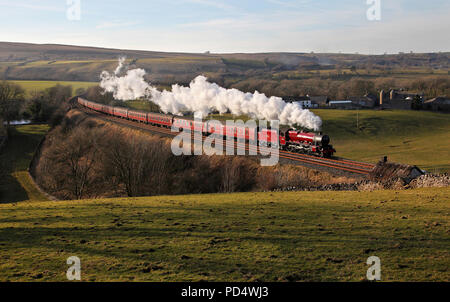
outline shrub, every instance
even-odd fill
[[[409,185],[412,188],[418,188],[437,187],[446,187],[450,186],[450,176],[446,174],[438,175],[426,174],[419,177],[412,181]]]

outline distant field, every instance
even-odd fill
[[[26,91],[27,95],[30,96],[35,92],[43,90],[54,86],[58,84],[64,85],[67,86],[72,86],[73,90],[73,95],[78,88],[84,88],[86,89],[90,87],[98,85],[98,83],[94,82],[82,82],[62,81],[10,81],[22,86]]]
[[[450,248],[448,237],[450,201],[450,188],[396,191],[354,192],[299,192],[220,194],[110,199],[79,201],[18,203],[0,205],[0,281],[66,281],[66,258],[77,255],[81,260],[82,281],[363,281],[366,277],[366,259],[373,254],[381,259],[382,281],[450,281]]]
[[[431,172],[437,172],[450,171],[450,115],[430,112],[398,110],[390,111],[356,110],[312,110],[323,119],[323,131],[329,134],[337,151],[337,155],[357,160],[376,162],[383,156],[387,155],[389,160],[418,166]],[[359,128],[357,128],[357,118],[359,118]]]
[[[0,161],[6,166],[7,174],[6,178],[0,180],[0,203],[26,201],[47,200],[47,198],[39,192],[33,184],[27,170],[33,155],[39,143],[49,129],[49,125],[23,125],[10,128],[10,136],[6,145],[0,153]]]

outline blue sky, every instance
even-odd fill
[[[381,21],[369,21],[365,15],[369,7],[365,0],[261,0],[257,1],[243,0],[216,1],[212,0],[130,0],[126,1],[116,0],[103,1],[97,0],[81,0],[81,20],[71,21],[66,18],[67,0],[22,0],[8,1],[0,0],[0,41],[65,44],[132,49],[190,52],[200,52],[209,51],[217,53],[236,52],[267,52],[274,51],[297,52],[314,52],[378,53],[450,51],[450,0],[381,0]]]

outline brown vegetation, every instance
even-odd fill
[[[366,78],[358,76],[335,77],[313,77],[306,79],[268,79],[248,78],[238,82],[230,83],[230,87],[252,92],[256,90],[270,95],[285,96],[323,95],[333,99],[343,99],[354,96],[362,96],[368,94],[372,94],[377,95],[382,89],[386,91],[392,89],[400,87],[406,90],[419,93],[423,92],[427,98],[450,95],[450,81],[449,77],[440,76],[428,78],[427,77],[417,78],[396,78],[392,76],[379,76],[371,78]]]
[[[387,181],[364,181],[356,184],[356,189],[359,191],[372,191],[388,189],[393,190],[418,189],[416,188],[439,188],[446,187],[450,186],[450,178],[447,174],[436,175],[430,174],[426,174],[416,178],[409,183],[407,183],[401,178],[394,178]]]
[[[413,180],[409,185],[412,188],[417,188],[436,187],[446,187],[450,186],[450,176],[446,174],[440,175],[434,175],[426,174],[428,175],[423,175]]]
[[[301,167],[287,166],[261,167],[255,158],[233,156],[176,156],[171,152],[169,140],[155,137],[139,131],[124,128],[91,118],[76,110],[72,110],[65,117],[60,125],[56,126],[48,135],[43,145],[41,155],[36,165],[36,180],[47,192],[61,199],[76,199],[102,197],[135,196],[145,196],[167,194],[207,193],[220,192],[238,192],[258,190],[267,191],[291,186],[298,189],[312,185],[317,186],[339,182],[350,182],[354,180],[342,178],[337,179],[327,173],[315,171]]]
[[[25,92],[22,87],[16,84],[4,81],[0,82],[0,118],[4,120],[8,124],[15,119],[19,117],[20,108],[24,99],[24,94]]]

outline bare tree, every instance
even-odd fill
[[[249,189],[254,185],[255,179],[256,169],[253,162],[247,158],[241,157],[235,156],[237,157],[224,157],[224,164],[222,167],[222,184],[221,191],[225,192],[229,192],[244,191]]]
[[[137,196],[139,193],[139,184],[141,183],[144,176],[142,157],[143,153],[145,153],[144,147],[142,143],[138,142],[133,138],[130,143],[121,135],[119,136],[109,137],[110,139],[108,143],[109,147],[103,150],[106,154],[107,164],[106,168],[111,169],[111,174],[117,176],[118,180],[124,184],[128,196]]]
[[[74,130],[70,136],[57,141],[50,155],[49,154],[53,169],[52,173],[55,183],[55,188],[66,191],[72,197],[79,199],[86,197],[86,191],[96,182],[95,164],[98,157],[98,147],[95,139],[101,135],[98,133],[90,133],[83,126]]]
[[[164,192],[164,188],[167,184],[168,170],[170,166],[170,161],[171,153],[166,144],[160,140],[134,134],[116,133],[113,135],[109,135],[106,144],[106,148],[103,148],[105,155],[107,174],[116,177],[118,181],[124,185],[126,192],[128,196],[137,196],[145,194],[159,194]]]
[[[8,126],[12,120],[18,117],[20,110],[21,102],[24,97],[24,91],[21,86],[3,80],[0,84],[0,116],[6,121]]]

